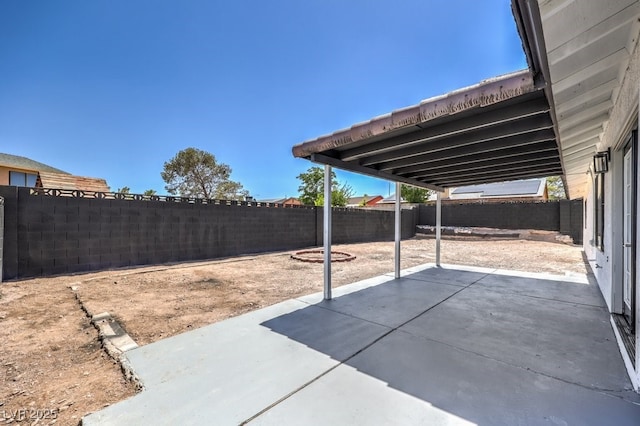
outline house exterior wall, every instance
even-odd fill
[[[584,174],[589,188],[585,206],[586,217],[583,247],[599,286],[610,312],[615,313],[622,313],[622,270],[623,266],[622,249],[622,175],[623,147],[631,131],[638,122],[638,107],[640,99],[640,49],[637,40],[622,80],[622,85],[615,103],[611,111],[608,124],[604,131],[601,144],[595,147],[597,152],[611,149],[611,160],[609,164],[609,170],[605,175],[604,251],[597,249],[594,239],[595,232],[595,200],[594,175]],[[640,291],[636,291],[635,318],[636,352],[635,369],[631,364],[625,350],[621,349],[635,388],[640,391]],[[636,231],[636,256],[635,260],[636,276],[636,289],[640,289],[637,282],[640,275],[640,240]],[[640,181],[636,183],[636,200],[640,200],[637,191],[640,186]],[[636,206],[636,221],[640,210],[640,202]],[[640,171],[640,160],[635,168]]]
[[[12,167],[0,166],[0,185],[9,185],[9,172],[11,171],[15,171],[33,174],[37,174],[39,172],[33,170],[23,169]]]

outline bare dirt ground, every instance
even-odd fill
[[[109,311],[138,344],[142,345],[288,299],[322,290],[322,264],[296,261],[286,252],[204,262],[165,265],[8,282],[0,285],[0,326],[2,341],[0,364],[0,422],[21,424],[20,419],[26,425],[41,417],[39,424],[75,425],[86,414],[133,395],[136,387],[123,377],[119,364],[106,355],[88,316],[81,308],[81,302],[92,315]],[[587,273],[580,247],[541,241],[460,238],[442,240],[442,262],[446,263],[570,275]],[[334,249],[356,255],[355,261],[332,264],[333,286],[339,286],[393,271],[393,242],[335,245]],[[402,268],[435,262],[435,241],[431,238],[418,237],[402,242]],[[76,287],[78,299],[71,286]]]

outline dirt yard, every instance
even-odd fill
[[[39,424],[76,425],[84,415],[131,396],[136,392],[134,385],[124,379],[119,364],[105,354],[97,334],[82,306],[93,315],[107,311],[117,319],[139,346],[294,297],[322,290],[322,264],[301,262],[290,258],[290,252],[213,261],[128,269],[8,282],[0,285],[0,328],[2,332],[2,355],[0,359],[0,415],[0,422],[29,424],[41,417]],[[559,274],[583,274],[587,272],[580,247],[541,241],[471,239],[448,239],[442,241],[442,262],[446,263]],[[334,249],[356,255],[355,261],[332,264],[334,287],[393,271],[393,242],[335,245]],[[402,242],[402,268],[435,261],[435,241],[431,238],[418,237]]]

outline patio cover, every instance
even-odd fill
[[[293,146],[293,156],[363,174],[440,191],[448,187],[557,175],[563,174],[551,110],[545,91],[545,83],[539,84],[531,71],[525,70],[486,80],[476,85],[423,101],[419,104],[393,112],[316,139]]]
[[[482,81],[478,84],[425,100],[417,105],[401,109],[319,138],[293,146],[293,156],[359,173],[439,191],[451,187],[559,175],[565,176],[563,156],[559,151],[558,129],[550,78],[539,8],[536,0],[512,0],[512,10],[521,38],[528,65],[528,69]]]
[[[477,84],[426,100],[416,105],[401,109],[339,131],[293,146],[293,156],[325,165],[325,201],[331,198],[330,168],[334,167],[396,182],[396,194],[400,193],[402,183],[439,191],[436,206],[436,265],[440,264],[441,194],[445,188],[557,175],[566,176],[559,147],[556,112],[550,105],[554,105],[547,62],[538,6],[536,0],[513,0],[512,9],[523,43],[528,69],[485,80]],[[331,210],[327,202],[324,209],[323,241],[324,247],[324,277],[325,299],[331,299]],[[400,278],[400,199],[396,196],[395,215],[395,277]]]

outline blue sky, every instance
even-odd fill
[[[241,182],[257,199],[297,195],[297,175],[314,164],[291,156],[291,146],[490,77],[527,67],[508,0],[307,0],[226,0],[179,0],[43,1],[5,0],[0,3],[0,152],[26,156],[77,175],[103,177],[113,189],[128,185],[136,194],[150,188],[166,194],[160,174],[164,163],[185,147],[193,146],[213,153],[219,161],[231,165],[233,179]],[[349,184],[359,193],[388,195],[387,182],[338,171],[338,179]]]

